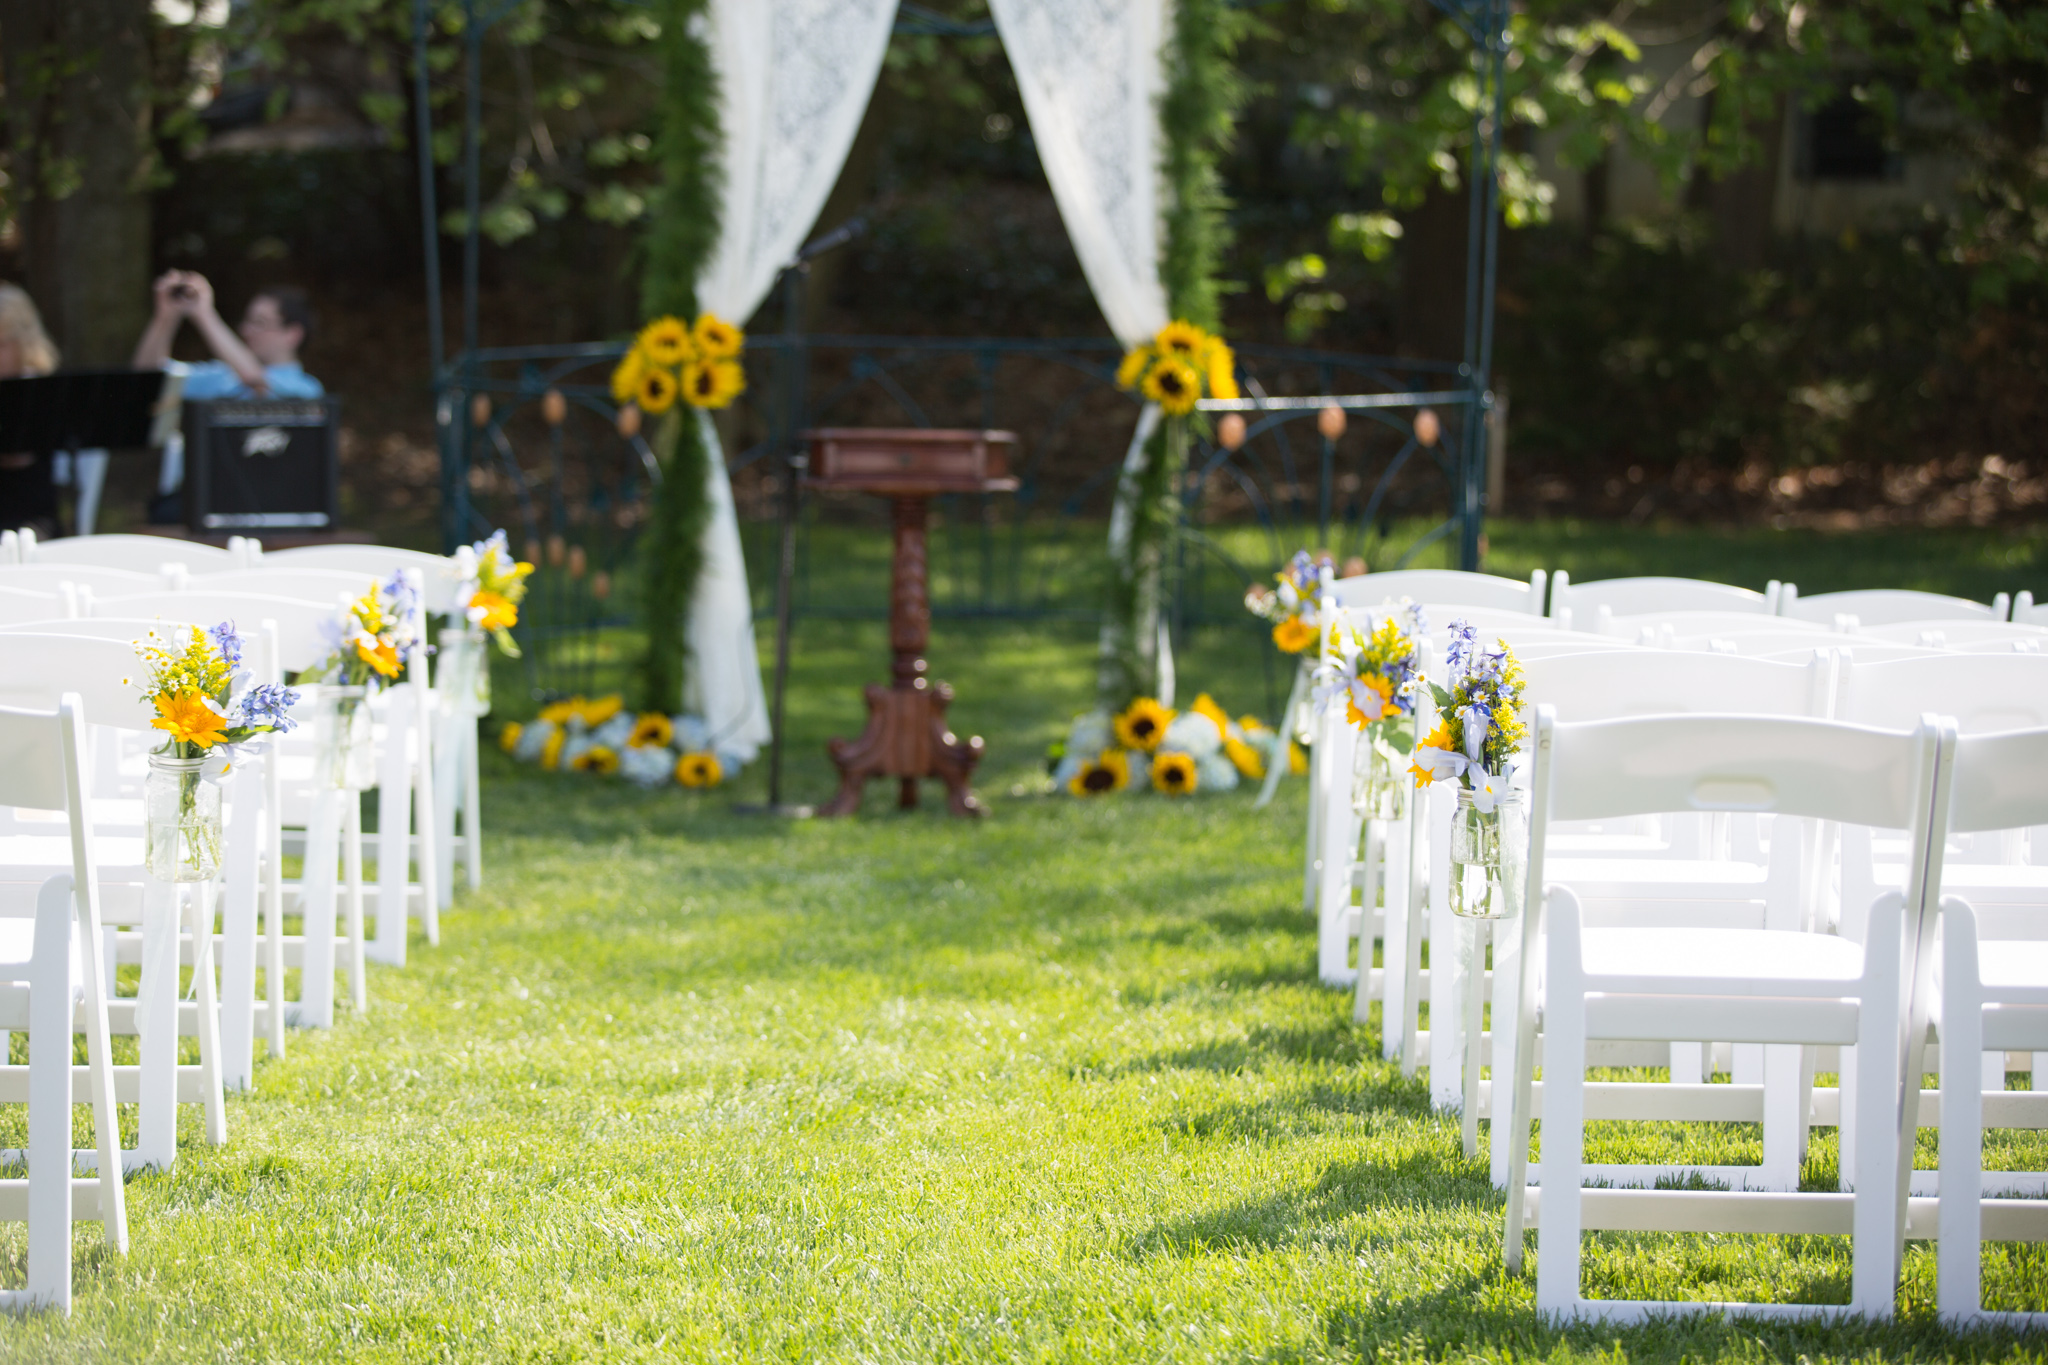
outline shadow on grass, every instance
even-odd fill
[[[1383,1213],[1390,1207],[1446,1213],[1473,1213],[1500,1205],[1482,1164],[1464,1161],[1448,1162],[1438,1153],[1423,1151],[1393,1162],[1356,1160],[1330,1165],[1311,1186],[1272,1193],[1164,1223],[1130,1240],[1124,1253],[1133,1259],[1287,1248],[1330,1241],[1329,1230],[1349,1217]],[[1343,1234],[1341,1239],[1346,1245],[1369,1246],[1402,1234]]]
[[[1849,1320],[1785,1322],[1691,1314],[1660,1317],[1638,1325],[1559,1324],[1537,1313],[1530,1298],[1532,1279],[1508,1275],[1496,1262],[1489,1270],[1460,1275],[1430,1294],[1408,1298],[1388,1298],[1334,1308],[1324,1319],[1328,1347],[1385,1365],[1411,1365],[1444,1360],[1669,1360],[1760,1359],[1773,1361],[1906,1359],[1972,1361],[2039,1359],[2040,1338],[2002,1329],[1958,1333],[1943,1327],[1930,1313],[1916,1313],[1881,1324]]]
[[[1215,1106],[1199,1112],[1168,1117],[1159,1126],[1172,1133],[1185,1133],[1197,1137],[1276,1141],[1296,1137],[1306,1129],[1322,1129],[1330,1117],[1368,1114],[1383,1117],[1425,1118],[1430,1112],[1429,1098],[1424,1084],[1394,1076],[1375,1081],[1361,1078],[1349,1084],[1318,1083],[1293,1090],[1282,1096],[1259,1102]]]
[[[1352,1068],[1378,1060],[1378,1040],[1345,1019],[1333,1019],[1306,1026],[1255,1025],[1243,1037],[1218,1039],[1188,1047],[1153,1053],[1104,1070],[1104,1075],[1117,1076],[1183,1069],[1204,1070],[1226,1075],[1265,1069],[1276,1064],[1296,1065],[1319,1062]]]

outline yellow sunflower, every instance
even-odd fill
[[[1220,341],[1215,341],[1205,362],[1205,376],[1210,396],[1214,398],[1235,400],[1241,395],[1235,376],[1235,356],[1230,347]]]
[[[1226,712],[1214,700],[1210,694],[1204,693],[1198,695],[1190,708],[1194,713],[1205,716],[1213,722],[1220,733],[1227,734],[1229,727],[1229,719]]]
[[[481,609],[484,614],[478,624],[484,629],[491,631],[512,627],[518,623],[518,606],[502,594],[487,590],[479,590],[472,595],[468,605],[472,609]]]
[[[678,368],[696,357],[690,327],[677,317],[665,316],[647,325],[638,336],[637,347],[654,367]]]
[[[1094,761],[1083,765],[1067,783],[1069,792],[1076,797],[1088,797],[1121,791],[1127,786],[1129,778],[1129,764],[1127,755],[1121,749],[1106,750]]]
[[[1142,387],[1143,396],[1158,404],[1168,415],[1181,416],[1193,411],[1201,396],[1200,376],[1192,365],[1183,360],[1167,356],[1159,360],[1146,374]]]
[[[1190,359],[1199,358],[1209,342],[1209,335],[1201,328],[1184,320],[1176,319],[1165,326],[1156,335],[1154,344],[1162,356]]]
[[[524,726],[517,722],[509,722],[501,728],[498,741],[501,750],[510,754],[516,748],[524,730]]]
[[[623,709],[623,698],[618,694],[611,694],[582,704],[581,713],[585,725],[593,729],[604,724]]]
[[[540,761],[543,769],[551,771],[558,769],[562,749],[566,738],[566,732],[557,728],[547,739],[543,748]]]
[[[1122,747],[1152,753],[1162,741],[1175,713],[1149,697],[1140,697],[1114,719],[1114,728]]]
[[[614,774],[619,768],[619,759],[617,753],[607,746],[597,745],[580,752],[570,763],[572,770],[593,772],[602,775]]]
[[[1117,369],[1115,381],[1119,388],[1135,389],[1157,356],[1157,352],[1150,346],[1138,346],[1125,353]]]
[[[1361,708],[1356,690],[1347,694],[1347,717],[1353,726],[1362,727],[1399,714],[1399,708],[1393,704],[1393,685],[1381,676],[1376,674],[1362,674],[1359,680],[1363,687],[1373,694]]]
[[[730,359],[739,355],[744,345],[744,333],[738,328],[708,312],[699,316],[692,330],[692,339],[699,357],[706,360]]]
[[[1193,792],[1198,784],[1196,761],[1188,754],[1169,752],[1156,755],[1151,766],[1150,774],[1153,788],[1169,796],[1180,796]]]
[[[1302,653],[1316,643],[1319,637],[1318,629],[1301,616],[1294,616],[1275,625],[1272,631],[1272,638],[1276,646],[1284,652],[1294,654]]]
[[[579,714],[584,703],[584,698],[579,695],[552,703],[541,709],[537,718],[559,727],[565,724],[571,717]]]
[[[665,369],[649,368],[642,374],[636,397],[637,405],[650,415],[660,416],[672,407],[678,394],[678,384],[674,374]]]
[[[611,391],[614,401],[621,404],[629,403],[638,393],[641,380],[647,368],[645,360],[638,348],[628,351],[613,372],[611,379]]]
[[[673,742],[673,725],[668,717],[659,713],[647,713],[639,716],[632,733],[627,742],[629,748],[667,747]]]
[[[1262,780],[1265,775],[1265,763],[1260,751],[1244,740],[1226,737],[1223,746],[1224,753],[1243,778],[1255,781]]]
[[[715,755],[707,752],[684,754],[678,761],[674,770],[675,779],[681,785],[688,788],[707,788],[719,785],[723,777],[722,766]]]
[[[711,409],[724,408],[746,388],[744,369],[737,363],[729,360],[713,362],[695,362],[683,370],[683,397],[693,406]]]
[[[225,719],[203,694],[194,689],[157,695],[154,700],[158,715],[151,723],[151,727],[166,731],[173,741],[190,743],[204,749],[224,740]]]

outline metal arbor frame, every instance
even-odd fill
[[[1362,356],[1325,356],[1324,361],[1372,374],[1371,393],[1331,382],[1316,394],[1271,399],[1253,384],[1250,397],[1235,404],[1205,402],[1205,408],[1236,407],[1251,414],[1250,436],[1275,435],[1285,444],[1286,425],[1330,405],[1367,416],[1406,437],[1366,503],[1362,525],[1381,512],[1398,473],[1419,454],[1440,468],[1450,496],[1449,514],[1410,547],[1409,555],[1455,531],[1459,566],[1476,570],[1485,512],[1488,423],[1500,214],[1498,179],[1509,0],[1431,0],[1469,39],[1479,98],[1475,100],[1469,185],[1463,357],[1456,367]],[[469,488],[477,457],[515,465],[504,424],[512,408],[563,393],[593,412],[607,403],[601,384],[575,374],[618,353],[604,344],[483,349],[478,340],[482,46],[486,33],[514,11],[514,0],[460,0],[465,76],[461,185],[463,211],[460,349],[446,355],[428,54],[431,0],[414,0],[416,145],[422,202],[430,357],[442,480],[442,538],[451,547],[481,529]],[[812,401],[814,358],[834,345],[855,342],[867,354],[950,348],[985,356],[1002,348],[1069,354],[1103,346],[1098,342],[935,341],[915,338],[805,338],[790,303],[800,285],[800,269],[787,277],[782,334],[756,334],[750,346],[775,352],[777,408],[767,424],[781,455],[793,434],[820,420],[832,400]],[[1202,452],[1182,494],[1194,512],[1211,477],[1225,477],[1245,488],[1253,506],[1277,506],[1281,499],[1257,491],[1258,474],[1231,453],[1214,447]],[[906,1],[897,15],[897,31],[962,37],[994,32],[993,23],[955,21]],[[1412,414],[1427,405],[1458,413],[1442,449],[1426,448],[1413,437]],[[1332,442],[1323,441],[1315,525],[1326,542],[1337,507]],[[564,519],[563,450],[556,422],[551,521]],[[869,361],[863,378],[889,383],[889,367]],[[909,421],[929,422],[906,393],[898,393]],[[771,451],[758,444],[737,457],[735,469]],[[1192,614],[1177,606],[1174,619],[1186,624]]]

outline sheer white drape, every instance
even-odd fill
[[[1089,285],[1113,333],[1128,346],[1149,338],[1170,318],[1158,270],[1162,238],[1158,176],[1161,148],[1156,105],[1164,85],[1160,62],[1168,0],[988,0],[1017,80],[1038,154]]]
[[[840,171],[873,90],[893,24],[897,0],[714,0],[707,37],[719,82],[723,184],[720,242],[699,284],[699,306],[738,324],[749,320],[814,223]],[[689,709],[705,715],[717,749],[748,761],[771,734],[753,633],[750,597],[730,484],[717,434],[707,416],[701,421],[711,458],[709,480],[711,515],[704,542],[705,560],[690,617]]]

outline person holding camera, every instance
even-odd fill
[[[216,310],[212,285],[197,272],[172,270],[159,277],[153,287],[155,311],[136,349],[132,364],[138,369],[162,369],[170,359],[171,346],[182,323],[191,321],[216,358],[188,366],[182,394],[186,400],[273,398],[319,398],[325,395],[322,384],[303,370],[298,357],[311,329],[312,315],[303,291],[289,286],[268,287],[251,297],[238,328],[230,329]]]

